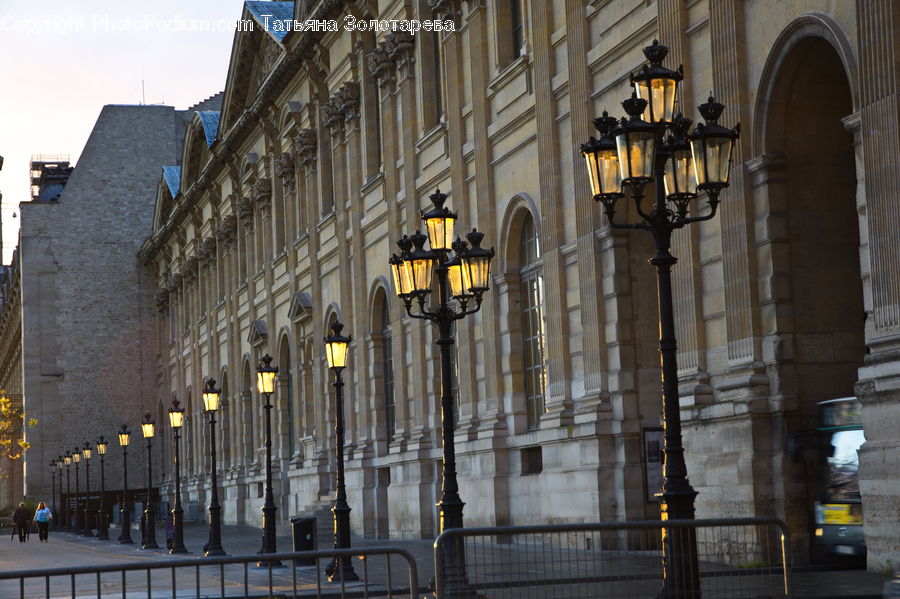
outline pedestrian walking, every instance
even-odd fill
[[[14,526],[17,533],[18,533],[20,542],[26,542],[30,524],[30,515],[25,506],[25,502],[21,502],[15,511],[13,517]]]
[[[48,535],[49,525],[52,518],[52,513],[42,500],[35,511],[34,520],[38,528],[39,534],[39,540],[42,542],[48,542]]]

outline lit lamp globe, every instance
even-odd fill
[[[480,247],[485,234],[473,228],[466,236],[470,246],[461,257],[464,283],[468,285],[468,290],[478,298],[490,288],[491,261],[495,254],[494,249],[487,249]]]
[[[66,466],[70,466],[72,462],[72,460],[71,453],[67,451],[63,459]]]
[[[644,65],[640,71],[631,77],[637,97],[647,101],[643,119],[651,123],[666,122],[672,122],[675,114],[675,106],[679,82],[683,79],[682,73],[665,68],[661,64],[668,52],[668,48],[654,39],[652,45],[644,48],[643,52],[649,63]]]
[[[151,420],[151,415],[148,411],[144,416],[144,419],[141,424],[142,434],[144,438],[153,438],[155,434],[155,423]]]
[[[81,460],[81,456],[80,449],[76,448],[72,455],[72,460],[73,458],[74,463],[78,464]]]
[[[213,379],[208,379],[202,394],[205,410],[209,412],[214,412],[218,410],[221,390],[215,387],[216,381]]]
[[[405,235],[396,243],[401,251],[399,255],[393,254],[389,260],[396,294],[402,298],[407,298],[412,295],[413,287],[413,279],[411,255],[412,242],[409,236]]]
[[[108,443],[104,438],[105,437],[101,436],[96,444],[97,451],[99,455],[106,455],[107,451]]]
[[[89,442],[86,442],[83,448],[82,453],[85,460],[90,460],[92,456],[92,450],[91,446]]]
[[[611,135],[617,124],[617,120],[604,111],[601,116],[594,120],[595,127],[600,134],[599,138],[590,137],[588,142],[581,146],[581,152],[585,159],[592,192],[595,200],[616,199],[623,196],[621,188],[622,183],[617,146],[616,142]]]
[[[277,367],[271,365],[272,357],[266,354],[260,360],[257,372],[257,384],[258,392],[265,395],[269,395],[275,392],[275,382],[278,371]]]
[[[431,292],[433,272],[433,268],[436,261],[435,254],[431,251],[424,249],[424,243],[428,240],[427,236],[418,231],[409,238],[413,245],[413,250],[411,251],[407,260],[411,266],[412,276],[412,294],[421,297]]]
[[[450,289],[450,295],[461,302],[466,301],[472,297],[470,273],[468,269],[464,267],[462,259],[465,255],[468,247],[467,243],[458,238],[452,245],[454,256],[445,263],[447,270]]]
[[[340,334],[344,326],[341,322],[336,322],[331,326],[332,334],[324,339],[326,347],[326,356],[329,368],[336,369],[341,369],[345,367],[347,360],[348,348],[351,338]]]
[[[622,102],[623,107],[630,118],[622,120],[613,133],[616,142],[620,175],[623,184],[643,185],[652,181],[652,172],[655,153],[657,133],[656,127],[640,118],[646,107],[647,101],[632,94],[632,97]]]
[[[180,429],[183,424],[184,409],[180,407],[180,403],[177,399],[173,399],[172,405],[168,411],[168,413],[170,424],[173,429]]]
[[[739,125],[732,130],[718,124],[718,120],[724,109],[724,105],[717,102],[711,95],[707,102],[697,107],[707,123],[698,123],[693,133],[688,136],[690,143],[698,189],[715,193],[728,186],[728,180],[732,153],[735,142],[739,136]]]
[[[121,429],[118,433],[118,439],[121,447],[127,447],[130,442],[131,431],[127,429],[127,425],[123,425]]]
[[[428,198],[433,202],[433,208],[427,211],[420,212],[422,218],[425,222],[431,250],[436,251],[445,251],[450,250],[453,242],[453,228],[458,215],[444,206],[447,196],[438,190]]]

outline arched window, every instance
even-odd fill
[[[381,331],[382,339],[382,374],[384,405],[384,414],[386,430],[386,440],[390,443],[396,431],[396,415],[394,395],[394,377],[392,353],[392,336],[390,326],[390,319],[388,303],[386,297],[382,295]]]
[[[545,338],[543,308],[543,290],[542,261],[540,257],[540,245],[533,218],[529,213],[522,224],[519,250],[520,264],[520,305],[522,317],[523,365],[525,380],[525,392],[527,423],[529,429],[538,428],[541,415],[545,412],[545,375],[544,348]]]

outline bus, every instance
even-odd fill
[[[819,422],[817,434],[821,449],[820,477],[821,485],[815,507],[814,553],[825,558],[842,556],[864,559],[867,552],[863,531],[863,517],[859,481],[859,460],[858,451],[865,440],[861,418],[861,404],[855,396],[818,402]]]

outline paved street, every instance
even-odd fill
[[[185,544],[191,554],[171,557],[163,550],[142,551],[135,545],[122,545],[114,541],[103,542],[66,533],[51,533],[49,544],[38,543],[34,534],[26,544],[6,539],[0,545],[0,561],[5,572],[27,569],[90,566],[127,563],[138,564],[164,560],[175,562],[195,559],[202,554],[201,547],[206,542],[207,528],[200,524],[186,525]],[[832,599],[879,598],[886,576],[858,570],[802,571],[795,574],[795,596],[799,598]],[[200,569],[182,568],[174,578],[178,597],[218,596],[222,589],[231,597],[244,592],[244,567],[239,565],[227,565],[222,567],[210,566]],[[150,593],[147,585],[148,575],[141,571],[127,574],[127,593],[122,593],[121,574],[103,574],[100,585],[102,597],[172,597],[172,570],[164,569],[152,572]],[[342,585],[328,582],[321,573],[328,560],[322,560],[319,567],[282,568],[273,570],[273,591],[289,597],[294,584],[305,597],[340,592]],[[426,585],[433,572],[431,541],[425,540],[384,542],[353,537],[353,547],[371,547],[389,545],[405,549],[415,557],[420,588]],[[386,560],[378,556],[365,560],[354,558],[353,563],[357,574],[371,582],[367,588],[361,583],[346,583],[343,588],[350,595],[367,591],[373,596],[383,593],[388,575]],[[226,526],[223,532],[223,546],[232,555],[250,555],[257,551],[261,542],[259,529],[247,526]],[[535,598],[573,596],[565,590],[550,587],[503,589],[486,593],[491,597]],[[268,596],[268,570],[255,568],[252,564],[247,570],[247,588],[251,596]],[[394,589],[407,588],[407,570],[402,559],[396,555],[391,558],[390,574]],[[76,597],[98,597],[96,576],[79,576],[77,582]],[[71,579],[67,576],[52,581],[50,596],[54,598],[71,597]],[[41,579],[27,583],[25,597],[45,597],[45,582]],[[0,582],[0,597],[19,597],[19,584],[15,581]],[[278,550],[289,551],[291,547],[290,537],[285,534],[278,537]],[[626,593],[623,586],[617,585],[613,596],[639,596]],[[331,538],[320,538],[319,548],[328,548]],[[164,544],[164,528],[157,529],[158,541]],[[113,529],[110,536],[116,537],[119,530]],[[328,529],[324,522],[319,531]],[[482,564],[472,564],[474,570]],[[394,593],[396,597],[409,595]],[[595,595],[580,593],[582,597]]]

